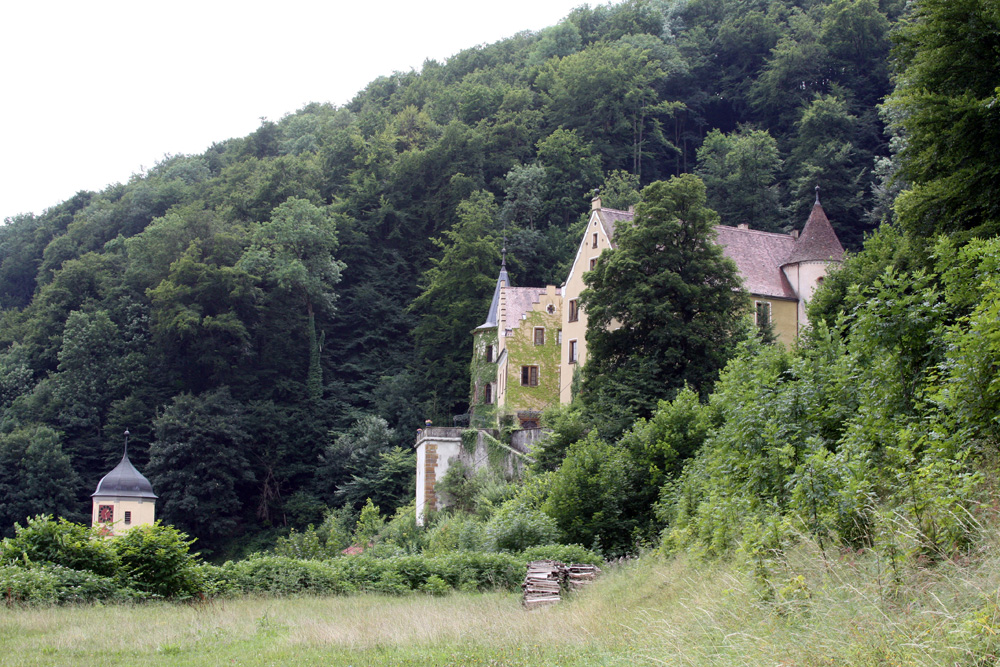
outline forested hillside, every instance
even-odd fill
[[[878,107],[890,90],[890,32],[904,8],[903,0],[631,0],[616,6],[579,7],[555,27],[462,51],[445,62],[427,61],[419,72],[394,73],[373,81],[343,108],[313,103],[244,137],[213,145],[200,155],[174,156],[129,182],[74,196],[40,214],[10,218],[0,231],[0,527],[44,511],[82,520],[96,481],[120,459],[123,431],[131,430],[130,455],[161,495],[160,517],[199,538],[200,549],[230,551],[269,530],[320,522],[326,507],[359,507],[371,496],[387,512],[408,501],[414,465],[408,444],[425,417],[444,424],[466,409],[471,330],[486,313],[506,228],[510,272],[515,285],[561,283],[593,190],[600,187],[607,204],[628,206],[647,183],[697,172],[722,223],[771,230],[801,228],[820,184],[825,208],[845,246],[858,250],[865,234],[889,216],[900,181],[892,181],[909,112],[903,104]],[[935,166],[919,154],[934,148],[912,140],[904,147],[917,157],[903,173],[913,182],[963,161],[960,156]],[[907,205],[923,235],[948,229],[925,220],[939,210],[912,196]],[[831,326],[850,289],[843,280],[824,303]],[[976,230],[992,200],[965,211],[965,230]],[[897,58],[918,59],[919,39],[898,46]],[[643,493],[643,518],[660,489],[651,485]],[[973,133],[962,145],[979,152],[989,144]]]

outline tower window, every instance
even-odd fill
[[[486,346],[485,351],[486,362],[492,363],[494,359],[493,357],[494,353],[494,347],[492,344]]]
[[[131,525],[131,511],[125,511],[124,514],[124,524],[127,525]]]
[[[534,327],[534,345],[539,346],[544,345],[545,341],[545,327]]]
[[[539,382],[539,367],[534,365],[530,366],[521,366],[521,386],[538,386]]]
[[[493,396],[492,383],[487,383],[484,388],[484,404],[493,404]]]

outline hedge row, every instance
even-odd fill
[[[417,591],[439,594],[454,590],[464,591],[517,590],[523,581],[528,561],[548,558],[568,562],[599,564],[601,558],[579,546],[552,545],[534,548],[520,554],[464,552],[432,556],[414,555],[377,558],[362,555],[325,560],[303,560],[271,555],[257,555],[241,561],[230,561],[221,566],[202,565],[203,576],[209,594],[256,594],[277,595],[314,594],[318,595],[362,592],[400,594]]]

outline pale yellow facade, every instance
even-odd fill
[[[152,525],[155,521],[155,500],[139,498],[103,497],[93,497],[92,525],[96,526],[100,525],[109,526],[112,535],[120,535],[135,526],[142,525]],[[110,522],[102,519],[102,511],[107,512],[109,507],[112,518]]]
[[[597,210],[592,210],[587,230],[582,239],[563,289],[564,301],[562,319],[562,344],[560,364],[560,386],[559,397],[561,404],[569,403],[572,399],[572,389],[574,373],[585,364],[587,351],[586,342],[587,318],[585,311],[577,305],[579,296],[586,287],[582,275],[590,269],[601,253],[613,246]]]
[[[788,347],[794,344],[799,332],[799,313],[800,303],[796,301],[751,295],[755,320],[758,325],[766,324],[756,319],[759,315],[758,305],[763,303],[767,304],[774,333],[778,341]]]

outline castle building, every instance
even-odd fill
[[[600,254],[615,247],[615,230],[634,222],[635,213],[602,207],[600,198],[594,198],[586,229],[563,287],[512,287],[505,263],[501,265],[489,311],[483,324],[473,330],[469,427],[489,430],[507,422],[519,428],[511,445],[516,452],[529,456],[532,442],[539,436],[538,420],[545,407],[572,401],[575,378],[587,359],[587,315],[577,302],[586,285],[582,276],[594,267]],[[803,326],[807,326],[806,305],[832,265],[842,262],[844,250],[819,201],[818,188],[816,200],[802,233],[780,234],[749,229],[747,225],[715,227],[716,241],[737,267],[757,325],[771,327],[779,341],[791,346]],[[435,427],[420,431],[415,447],[417,456],[417,517],[422,523],[425,510],[441,508],[445,504],[435,491],[436,482],[444,477],[452,461],[462,461],[475,469],[483,463],[482,443],[467,451],[463,446],[463,427]]]
[[[558,400],[560,381],[560,359],[562,307],[561,290],[553,285],[542,287],[511,287],[505,263],[501,266],[489,312],[485,322],[473,331],[472,382],[470,392],[470,426],[493,427],[501,417],[509,416],[515,419],[514,425],[520,428],[536,428],[541,411]]]
[[[92,496],[92,526],[105,526],[110,535],[120,534],[137,525],[152,525],[155,521],[155,502],[157,498],[150,483],[134,466],[129,459],[127,449],[129,432],[125,431],[125,449],[122,459],[116,467],[102,478]]]
[[[790,346],[807,323],[806,305],[832,265],[842,262],[844,250],[820,202],[817,186],[816,200],[801,235],[797,231],[787,234],[758,231],[743,225],[736,227],[718,225],[715,229],[717,241],[725,253],[736,265],[744,287],[751,299],[755,321],[759,326],[771,326],[779,341]],[[599,197],[594,197],[587,228],[562,291],[564,302],[563,311],[559,401],[566,404],[572,400],[574,375],[586,360],[587,314],[577,305],[580,294],[586,287],[582,275],[593,268],[600,254],[614,246],[615,229],[634,221],[634,212],[603,208]]]

